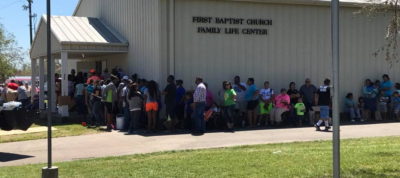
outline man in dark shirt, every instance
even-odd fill
[[[170,75],[167,79],[168,84],[164,90],[163,94],[165,95],[166,113],[167,121],[169,121],[169,117],[173,122],[172,123],[176,122],[175,121],[175,117],[176,99],[176,90],[175,79],[173,75]],[[171,129],[173,129],[172,127]]]
[[[317,99],[316,103],[319,105],[320,109],[320,120],[315,125],[317,131],[321,130],[320,129],[320,125],[322,124],[323,121],[325,124],[325,131],[327,131],[330,129],[329,124],[329,120],[330,116],[329,115],[330,111],[331,97],[330,89],[329,84],[330,86],[330,81],[329,79],[325,79],[324,84],[318,89],[316,97]]]
[[[317,88],[312,84],[310,79],[307,78],[305,81],[305,84],[301,86],[300,91],[299,91],[304,103],[306,107],[306,113],[305,111],[306,118],[310,120],[312,122],[314,122],[315,121],[309,119],[311,118],[313,119],[314,117],[313,112],[314,114],[312,107],[315,106],[314,101],[315,94],[317,93]],[[311,123],[313,124],[315,123]]]

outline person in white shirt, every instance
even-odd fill
[[[260,91],[260,101],[259,106],[260,112],[258,124],[260,125],[261,124],[261,120],[264,121],[265,121],[265,125],[267,125],[269,121],[269,118],[270,112],[272,108],[273,99],[275,94],[273,89],[271,87],[270,89],[270,85],[269,81],[265,81],[264,84],[264,89],[263,87]]]

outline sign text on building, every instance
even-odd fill
[[[253,35],[268,35],[268,29],[264,28],[261,27],[264,26],[271,26],[272,24],[272,20],[270,19],[255,19],[233,18],[211,17],[207,17],[195,16],[192,18],[192,22],[198,24],[216,24],[221,25],[219,24],[230,25],[239,25],[256,26],[260,26],[260,28],[248,28],[228,27],[224,27],[208,26],[210,25],[205,26],[201,26],[197,27],[197,33],[223,34],[233,34],[240,35],[238,34]]]

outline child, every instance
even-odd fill
[[[264,83],[264,88],[260,90],[260,98],[259,107],[260,111],[259,116],[260,120],[259,123],[261,123],[261,121],[265,121],[265,125],[267,126],[270,119],[270,113],[273,108],[272,99],[273,101],[274,94],[274,90],[269,87],[269,82],[267,81],[265,82]]]
[[[363,97],[359,97],[358,100],[358,107],[361,111],[361,115],[362,117],[361,121],[363,122],[365,118],[365,120],[370,120],[370,116],[371,116],[370,110],[366,109],[365,108],[365,102]]]
[[[304,115],[306,110],[305,103],[304,105],[303,101],[301,97],[299,98],[298,98],[297,102],[294,106],[296,113],[296,120],[298,121],[300,128],[302,125],[303,120],[304,122]]]
[[[362,120],[361,117],[359,108],[357,107],[353,99],[353,95],[352,93],[348,93],[346,96],[345,103],[345,110],[350,114],[351,122],[355,122],[355,119],[359,118],[358,119]]]
[[[380,118],[376,119],[379,120],[386,120],[387,118],[388,106],[387,106],[389,102],[389,97],[385,96],[385,92],[383,90],[381,91],[380,92],[380,96],[378,102],[378,106],[380,114]]]
[[[393,100],[392,98],[393,104],[393,109],[395,116],[395,120],[399,120],[400,116],[399,118],[400,114],[400,96],[398,91],[395,91],[393,95]]]

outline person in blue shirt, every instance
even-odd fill
[[[385,74],[381,77],[383,78],[383,82],[381,83],[380,88],[383,92],[384,90],[384,95],[387,97],[391,97],[393,94],[393,84],[391,80],[390,79],[388,74]]]
[[[353,99],[353,95],[352,93],[348,93],[346,96],[345,101],[345,107],[346,111],[350,114],[351,121],[354,122],[355,122],[355,119],[361,119],[359,120],[363,121],[360,114],[360,110],[357,106]]]
[[[393,106],[393,111],[395,115],[395,120],[399,120],[400,116],[400,96],[398,91],[395,91],[393,95],[393,100],[392,98]]]
[[[176,115],[181,127],[183,128],[184,127],[183,123],[184,119],[185,105],[185,95],[186,91],[184,87],[183,86],[183,81],[181,80],[176,80],[177,89],[176,90],[176,101],[177,105],[176,110]]]
[[[248,121],[249,127],[254,127],[257,122],[257,117],[256,110],[258,103],[258,91],[256,86],[254,83],[254,78],[249,78],[247,82],[248,87],[245,94],[245,98],[247,102],[247,111]]]

